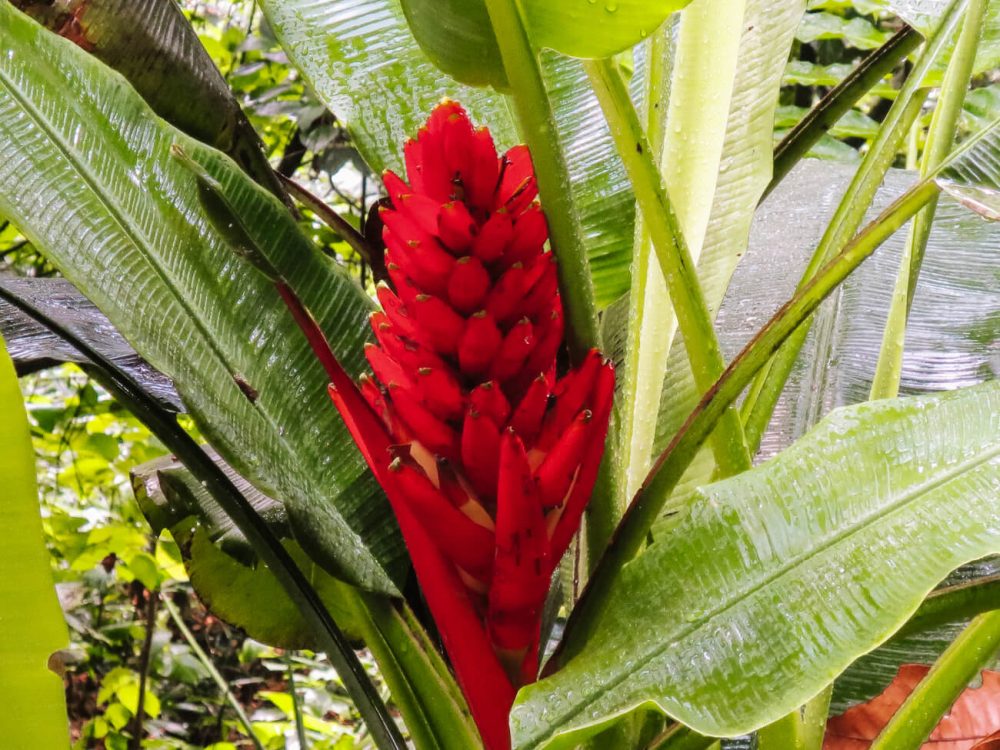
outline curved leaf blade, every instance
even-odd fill
[[[69,644],[69,636],[57,599],[42,528],[35,477],[35,459],[21,394],[12,362],[0,338],[0,447],[0,479],[4,483],[0,496],[0,526],[5,532],[4,542],[0,547],[0,663],[0,704],[10,721],[5,721],[4,742],[13,747],[69,748],[69,733],[62,679],[47,666],[58,661],[56,652]]]
[[[653,705],[704,734],[731,736],[751,731],[783,716],[818,692],[857,657],[888,638],[915,610],[929,590],[957,566],[1000,549],[1000,380],[935,396],[868,403],[835,411],[795,445],[757,469],[696,491],[688,507],[666,523],[653,546],[626,567],[594,635],[583,651],[552,677],[523,690],[511,716],[517,748],[565,748],[639,705]]]
[[[171,378],[206,437],[239,473],[285,504],[300,543],[326,568],[363,587],[392,593],[406,555],[395,527],[387,523],[383,497],[364,468],[326,396],[326,377],[271,285],[228,247],[203,214],[193,176],[170,156],[170,146],[178,142],[220,181],[275,265],[285,271],[328,334],[346,367],[360,369],[371,302],[354,282],[312,248],[278,200],[254,184],[229,159],[175,131],[154,116],[128,83],[72,44],[49,33],[5,3],[0,3],[0,24],[5,30],[6,53],[0,61],[0,209],[60,266],[67,277],[88,294],[143,357]]]
[[[589,0],[585,3],[578,0],[522,0],[521,4],[530,36],[537,47],[548,48],[567,55],[582,58],[605,58],[629,49],[653,34],[669,15],[684,8],[692,0]]]
[[[458,81],[476,86],[488,85],[500,89],[506,88],[508,83],[496,38],[484,3],[464,0],[400,0],[412,34],[426,55],[443,71]]]

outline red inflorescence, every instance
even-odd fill
[[[375,379],[363,375],[359,390],[344,374],[331,385],[332,397],[393,506],[430,609],[487,746],[494,750],[509,746],[507,718],[516,687],[537,677],[541,615],[553,571],[577,530],[593,486],[604,447],[614,387],[613,366],[595,350],[576,369],[557,380],[556,359],[563,342],[563,315],[553,255],[545,250],[547,228],[528,151],[520,145],[498,158],[489,130],[475,129],[459,104],[446,100],[434,110],[427,124],[405,148],[408,183],[389,171],[384,177],[392,207],[382,210],[387,269],[392,283],[377,290],[383,309],[370,317],[376,343],[366,351]]]

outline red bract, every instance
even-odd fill
[[[509,747],[507,721],[516,688],[537,677],[541,615],[552,573],[578,528],[602,456],[613,392],[614,370],[601,354],[593,350],[577,369],[556,380],[556,359],[563,341],[563,316],[553,255],[544,250],[548,227],[536,200],[537,186],[527,148],[518,145],[499,158],[488,129],[475,129],[459,104],[447,101],[436,108],[423,130],[405,148],[409,184],[391,172],[384,176],[392,207],[382,211],[387,268],[392,283],[377,290],[383,310],[370,317],[376,342],[366,350],[375,379],[363,378],[359,389],[339,369],[330,390],[333,399],[393,507],[429,607],[486,745],[493,750]]]

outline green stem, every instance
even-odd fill
[[[298,742],[300,750],[307,750],[309,745],[305,727],[302,709],[296,687],[294,672],[294,665],[291,657],[286,657],[286,661],[288,685],[288,691],[291,698]]]
[[[560,287],[569,326],[571,352],[577,361],[591,348],[601,347],[592,280],[582,231],[578,218],[579,213],[570,191],[571,179],[559,138],[556,120],[542,76],[537,56],[529,40],[516,0],[485,0],[499,46],[505,70],[509,81],[522,136],[530,150],[537,177],[541,199],[548,219],[551,240],[559,261]]]
[[[702,736],[682,724],[674,724],[648,744],[647,750],[707,750],[718,742],[718,738]]]
[[[409,617],[405,602],[403,614],[391,601],[358,591],[355,603],[355,614],[362,630],[363,639],[374,657],[396,705],[403,716],[412,741],[418,750],[460,750],[481,746],[481,741],[461,693],[437,652],[424,636],[422,627]]]
[[[926,92],[923,88],[923,81],[949,43],[959,22],[966,0],[952,0],[935,32],[927,42],[921,55],[900,91],[837,209],[800,282],[800,290],[841,246],[850,240],[861,224],[896,156],[903,138],[921,111]],[[751,449],[755,449],[768,425],[778,400],[810,329],[808,323],[785,345],[766,369],[762,371],[741,406],[746,433]]]
[[[901,261],[883,337],[882,344],[870,395],[871,399],[890,398],[897,396],[901,378],[907,321],[917,281],[936,212],[937,200],[933,200],[915,217]],[[924,178],[937,169],[950,153],[975,62],[982,27],[989,4],[988,0],[969,0],[960,34],[945,75],[939,100],[931,120],[921,164],[921,177]]]
[[[629,289],[629,322],[624,364],[618,372],[622,418],[619,434],[619,459],[624,468],[618,493],[621,498],[632,498],[648,471],[652,459],[649,448],[655,438],[655,420],[649,419],[649,405],[658,402],[663,388],[663,372],[666,365],[671,341],[664,333],[670,326],[671,309],[663,302],[666,298],[665,280],[657,262],[651,256],[651,239],[642,217],[638,212],[633,244],[632,267],[632,282]],[[653,157],[659,165],[663,152],[667,109],[665,95],[669,78],[667,65],[670,43],[670,25],[666,24],[653,37],[647,50],[646,101],[646,131]]]
[[[726,368],[704,295],[697,277],[697,272],[660,173],[652,158],[653,152],[619,71],[611,60],[594,60],[583,63],[600,102],[620,155],[630,176],[637,201],[657,255],[684,340],[696,385],[704,393],[712,386]],[[716,462],[724,477],[739,473],[750,467],[751,461],[737,410],[729,407],[721,416],[713,444]]]
[[[179,611],[168,596],[162,596],[162,604],[178,630],[197,660],[203,666],[222,694],[226,702],[233,710],[248,737],[256,750],[264,750],[263,745],[253,729],[251,720],[208,654],[202,649],[197,640],[184,621]]]
[[[704,396],[657,462],[627,511],[610,545],[602,558],[566,626],[566,633],[559,650],[546,667],[547,673],[579,651],[590,635],[614,582],[626,563],[637,554],[671,493],[720,418],[783,342],[802,324],[831,292],[888,238],[940,191],[933,181],[923,181],[903,195],[849,244],[778,312],[754,337]]]
[[[888,42],[870,54],[858,64],[844,80],[827,94],[783,139],[775,149],[773,176],[760,200],[763,201],[809,150],[824,135],[864,96],[886,76],[892,72],[899,63],[918,47],[922,40],[920,34],[909,26],[904,25]]]
[[[541,199],[548,219],[551,241],[559,262],[560,289],[568,323],[568,341],[572,361],[579,361],[592,348],[602,348],[591,273],[577,207],[570,188],[571,177],[559,137],[557,123],[542,75],[537,55],[529,40],[517,0],[485,0],[510,86],[522,136],[529,147],[536,172]],[[609,429],[607,445],[596,486],[587,509],[586,524],[587,549],[595,556],[605,548],[621,516],[614,480],[617,463],[619,413],[617,407]]]
[[[90,360],[95,375],[105,387],[163,443],[207,489],[252,545],[264,563],[273,573],[315,633],[319,646],[327,655],[353,699],[377,746],[386,750],[403,750],[407,747],[399,730],[344,634],[334,621],[313,587],[266,522],[213,460],[159,403],[145,392],[141,384],[70,330],[61,326],[28,302],[0,287],[0,297],[51,330]]]
[[[992,660],[1000,647],[1000,610],[977,617],[942,654],[929,672],[917,686],[871,745],[871,750],[915,750],[921,746],[965,688]]]
[[[806,704],[802,712],[803,746],[804,750],[822,750],[832,695],[833,687],[832,683]]]
[[[923,632],[948,624],[962,621],[995,609],[1000,609],[1000,574],[936,590],[927,597],[914,615],[892,638],[901,638],[916,633]]]

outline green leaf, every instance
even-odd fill
[[[349,277],[311,247],[279,201],[254,184],[227,158],[179,133],[157,119],[126,81],[67,41],[57,38],[3,2],[0,11],[6,50],[0,61],[0,212],[10,217],[104,312],[142,356],[172,379],[203,434],[238,472],[285,505],[299,541],[319,563],[358,585],[391,593],[406,557],[395,525],[387,523],[387,506],[326,396],[326,377],[271,284],[232,251],[204,215],[193,176],[169,154],[172,144],[179,144],[220,182],[273,264],[284,271],[331,339],[336,352],[350,370],[361,368],[370,301]]]
[[[767,0],[749,0],[746,4],[731,86],[732,95],[727,108],[721,114],[725,121],[716,125],[721,134],[716,158],[709,166],[695,162],[687,171],[676,174],[676,184],[685,185],[694,169],[701,167],[710,190],[708,199],[690,206],[691,221],[681,220],[689,237],[698,235],[690,226],[704,227],[701,243],[691,243],[708,308],[716,316],[734,270],[746,251],[752,221],[759,201],[772,175],[773,121],[786,60],[804,8],[803,2],[783,3],[779,11]],[[655,421],[644,418],[645,434],[632,443],[632,488],[637,490],[653,456],[662,450],[701,396],[695,386],[683,341],[677,336],[662,364],[648,375],[661,381],[648,390],[660,392],[659,414]],[[669,135],[676,142],[674,151],[664,155],[671,170],[688,158],[686,133]],[[688,103],[697,102],[700,95],[696,85],[687,95]],[[691,87],[678,69],[674,76],[686,90]],[[668,314],[669,331],[673,330],[673,316]],[[638,410],[648,409],[648,405],[639,403]],[[711,464],[705,462],[706,471],[711,471]],[[699,44],[695,35],[692,48]],[[660,306],[666,305],[665,293]]]
[[[770,462],[747,473],[698,490],[684,509],[662,522],[649,549],[626,567],[590,641],[582,652],[555,675],[522,691],[511,718],[516,748],[567,747],[638,705],[655,706],[702,733],[729,736],[754,730],[788,713],[817,693],[856,658],[888,638],[914,612],[927,592],[956,566],[1000,549],[1000,380],[976,387],[933,396],[868,403],[835,411],[813,431]]]
[[[461,102],[477,124],[488,126],[501,149],[518,142],[510,103],[504,95],[455,83],[437,70],[411,34],[399,0],[364,0],[318,4],[307,0],[262,0],[261,6],[293,63],[303,72],[322,101],[346,124],[361,154],[372,170],[392,169],[403,174],[402,144],[422,126],[433,107],[444,95]],[[571,189],[586,243],[599,308],[608,305],[628,289],[634,213],[630,187],[580,63],[552,53],[542,53],[542,69],[566,152],[571,155]]]
[[[527,28],[534,44],[540,48],[548,48],[567,55],[582,58],[602,58],[609,57],[632,47],[653,34],[669,15],[684,8],[692,0],[556,0],[520,0]]]
[[[55,592],[48,551],[45,546],[35,480],[35,457],[31,443],[27,417],[12,362],[0,338],[0,447],[0,480],[4,489],[0,493],[0,526],[4,531],[4,541],[0,548],[0,663],[0,702],[7,720],[3,726],[4,745],[14,748],[69,748],[68,724],[61,676],[53,671],[59,664],[58,651],[68,646],[69,636]]]
[[[436,66],[458,81],[476,86],[489,85],[499,89],[507,88],[508,83],[496,39],[484,3],[479,0],[400,0],[411,31],[423,51]]]

